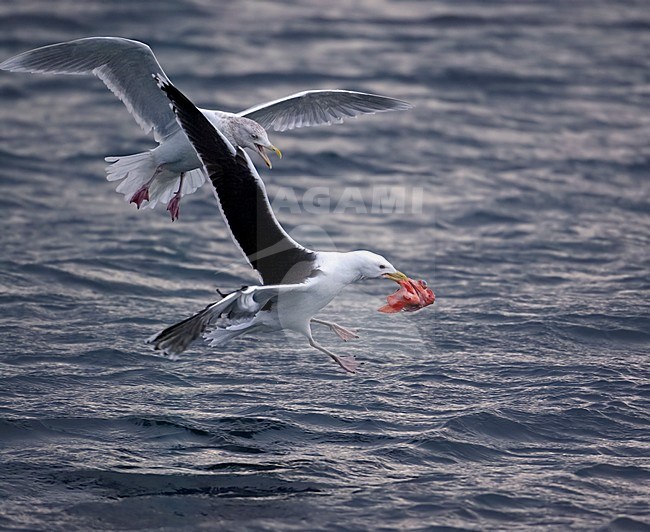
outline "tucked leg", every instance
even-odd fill
[[[309,340],[310,345],[331,357],[336,363],[346,371],[352,374],[355,374],[359,366],[359,364],[353,356],[349,357],[340,357],[336,355],[324,347],[318,344],[311,337]]]
[[[167,211],[170,212],[171,217],[172,221],[173,221],[179,218],[179,213],[180,201],[182,196],[181,192],[182,190],[185,173],[180,173],[180,180],[178,189],[174,195],[170,200],[167,205]]]
[[[330,330],[336,334],[344,341],[350,341],[348,340],[359,338],[356,330],[351,330],[343,327],[333,322],[322,320],[316,318],[312,318],[311,321],[313,323],[319,324],[327,326]]]

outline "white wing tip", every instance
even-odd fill
[[[15,56],[14,58],[10,58],[0,63],[0,70],[6,70],[4,71],[15,72],[23,70],[20,65],[20,62],[15,60]]]
[[[171,83],[160,73],[151,73],[152,78],[154,79],[158,87],[158,88],[162,90],[164,86],[165,87],[171,85]]]
[[[151,345],[156,342],[158,337],[164,330],[164,329],[152,335],[145,340],[144,344],[151,346],[151,350],[155,352],[158,355],[173,361],[177,361],[181,358],[178,353],[172,350],[168,350],[168,348],[160,347],[156,345]]]
[[[412,109],[416,106],[415,105],[409,102],[407,102],[403,100],[396,100],[396,104],[395,109],[398,110],[407,110]]]
[[[154,343],[158,336],[162,333],[164,329],[161,330],[155,333],[146,339],[145,338],[144,343],[149,345],[153,343]]]

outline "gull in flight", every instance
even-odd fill
[[[0,63],[0,69],[14,72],[95,75],[122,101],[138,123],[147,133],[152,130],[159,145],[154,149],[128,156],[107,157],[107,180],[121,181],[115,190],[139,208],[144,204],[152,208],[158,203],[165,203],[173,221],[178,218],[181,196],[192,193],[204,184],[206,179],[201,162],[173,115],[167,99],[155,84],[152,75],[168,79],[149,46],[138,41],[114,37],[91,37],[46,46],[24,52]],[[231,145],[254,150],[271,169],[271,162],[264,150],[274,151],[281,158],[281,152],[269,141],[266,129],[271,128],[276,131],[341,122],[344,118],[385,111],[410,109],[410,103],[384,96],[345,90],[308,90],[252,107],[238,113],[232,113],[216,110],[200,109],[201,113],[227,138]]]
[[[146,342],[174,358],[202,335],[214,346],[222,346],[235,338],[245,334],[292,330],[306,337],[311,346],[329,356],[348,373],[355,373],[359,367],[354,357],[340,357],[314,340],[311,329],[311,323],[325,325],[345,340],[356,337],[354,333],[334,323],[316,319],[315,315],[351,284],[361,280],[386,278],[399,283],[409,279],[382,256],[365,250],[342,253],[309,250],[292,239],[284,230],[273,213],[262,181],[246,152],[239,146],[235,147],[187,98],[163,77],[156,79],[171,102],[177,119],[200,158],[214,187],[219,206],[232,238],[251,266],[261,277],[262,284],[242,288],[224,296],[196,314],[151,336]]]

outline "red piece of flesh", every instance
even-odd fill
[[[427,287],[426,283],[422,280],[417,281],[410,279],[399,282],[400,288],[394,293],[387,297],[387,304],[378,309],[382,313],[413,312],[419,310],[424,307],[433,304],[435,300],[435,296],[432,290]]]

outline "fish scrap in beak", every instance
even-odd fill
[[[394,294],[387,296],[387,304],[378,309],[382,313],[397,313],[401,311],[408,312],[414,312],[432,304],[435,302],[435,296],[432,290],[428,288],[426,282],[422,280],[417,281],[412,279],[407,278],[406,281],[399,281],[400,287]]]
[[[267,150],[275,152],[278,158],[282,158],[282,154],[280,150],[276,147],[271,144],[264,146],[259,144],[255,144],[256,149],[257,148],[258,152],[266,164],[268,168],[272,168],[271,162],[269,158],[266,154],[264,150],[267,149]]]
[[[401,282],[409,280],[409,278],[404,274],[401,272],[397,271],[393,273],[387,273],[383,275],[383,277],[394,281],[394,282],[401,283]]]

